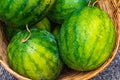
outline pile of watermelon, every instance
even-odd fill
[[[113,23],[111,19],[107,13],[94,5],[95,0],[2,0],[0,3],[0,20],[4,22],[5,24],[4,31],[5,29],[6,38],[8,39],[9,43],[7,49],[8,62],[10,66],[10,68],[21,75],[31,79],[34,80],[55,80],[60,75],[63,70],[64,66],[68,66],[67,67],[77,71],[88,71],[96,69],[99,67],[107,60],[115,46],[116,34],[115,28]]]

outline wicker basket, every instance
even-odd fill
[[[120,0],[97,0],[97,1],[96,5],[100,8],[107,12],[109,14],[113,21],[115,25],[117,38],[116,37],[116,42],[113,52],[112,51],[111,55],[107,61],[101,66],[95,70],[94,70],[87,72],[77,72],[67,68],[64,70],[58,78],[58,80],[85,80],[89,79],[93,77],[103,70],[104,70],[105,66],[106,68],[114,58],[117,53],[118,47],[119,47],[120,31],[119,26],[120,28]],[[11,69],[10,70],[9,66],[7,62],[7,58],[6,53],[7,42],[4,36],[3,27],[4,26],[1,20],[0,23],[0,62],[1,66],[2,66],[10,73],[18,79],[21,80],[31,80],[29,79],[24,77],[18,74]]]

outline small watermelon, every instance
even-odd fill
[[[44,19],[37,23],[36,26],[37,27],[43,30],[46,30],[50,32],[51,30],[51,24],[49,20],[47,19],[49,18],[44,18]]]
[[[59,25],[55,27],[52,33],[55,37],[57,41],[59,38],[59,34],[61,26]]]
[[[15,27],[24,28],[25,25],[28,24],[30,25],[28,26],[31,26],[35,24],[41,20],[46,16],[53,5],[54,1],[55,0],[1,0],[0,3],[0,20],[4,21],[8,26],[11,25]]]
[[[32,35],[30,37],[27,41],[23,42],[21,41],[24,39],[28,38],[29,34],[30,34],[27,30],[21,31],[14,36],[10,42],[7,48],[8,58],[9,64],[12,69],[23,76],[27,77],[33,80],[54,80],[59,75],[62,68],[62,64],[60,58],[59,59],[59,54],[57,44],[53,35],[47,31],[45,30],[36,29],[34,28],[30,29]]]
[[[56,23],[62,24],[68,15],[74,11],[75,10],[81,8],[83,8],[88,5],[89,0],[56,0],[54,4],[54,5],[50,11],[48,16],[50,20]]]
[[[60,32],[59,44],[60,52],[61,57],[64,63],[69,67],[75,70],[80,71],[87,71],[95,69],[102,65],[108,58],[110,55],[113,49],[114,49],[116,37],[116,33],[114,25],[111,19],[108,14],[104,11],[98,8],[93,6],[88,6],[90,7],[85,7],[84,9],[80,10],[78,10],[73,13],[67,18],[63,24],[61,29]]]

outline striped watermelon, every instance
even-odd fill
[[[29,26],[33,25],[45,17],[48,12],[52,6],[54,2],[54,0],[1,0],[0,3],[0,20],[3,20],[7,25],[11,25],[15,27],[19,27],[22,28],[27,24],[29,24]]]
[[[33,80],[54,80],[59,74],[62,68],[62,64],[59,57],[59,53],[58,51],[57,44],[53,35],[45,30],[33,29],[30,30],[32,34],[30,38],[25,42],[20,41],[23,39],[26,39],[27,36],[28,38],[29,32],[25,30],[26,31],[21,31],[14,36],[9,44],[7,48],[8,58],[9,63],[11,68],[18,73],[24,76],[32,79]]]
[[[51,29],[51,24],[47,17],[45,17],[45,18],[41,20],[41,21],[36,24],[36,27],[40,28],[40,29],[49,31],[50,33]]]
[[[69,18],[67,18],[62,26],[61,30],[60,31],[59,48],[60,46],[60,54],[65,64],[71,68],[75,70],[82,71],[87,71],[92,70],[97,68],[101,65],[107,60],[111,53],[115,45],[116,35],[115,28],[112,21],[108,15],[108,14],[96,7],[91,6],[83,9],[81,11],[79,10],[70,15]]]
[[[50,20],[56,23],[60,23],[59,24],[63,23],[67,16],[75,10],[79,8],[83,8],[83,7],[87,6],[87,5],[89,1],[87,0],[56,0],[56,1],[50,12],[48,16]]]

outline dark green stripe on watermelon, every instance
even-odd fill
[[[21,5],[16,7],[13,15],[9,17],[11,18],[8,18],[8,21],[14,19],[15,15],[17,19],[18,15],[18,14],[22,14],[22,13],[18,11],[24,10],[25,6],[26,7],[29,0],[24,0],[21,4]],[[19,2],[19,4],[20,4],[20,3]]]
[[[95,7],[87,7],[83,9],[81,10],[83,11],[78,10],[73,13],[67,18],[63,24],[61,29],[60,32],[59,44],[61,56],[66,65],[71,68],[80,71],[87,71],[95,69],[105,62],[114,48],[116,36],[115,28],[112,21],[108,15],[108,14],[101,10]]]
[[[0,18],[3,18],[3,19],[6,18],[6,13],[9,14],[8,12],[9,11],[9,8],[11,4],[13,2],[13,0],[8,0],[8,2],[7,3],[5,3],[7,1],[3,0],[1,1],[1,5],[0,5]],[[7,12],[5,13],[5,12]],[[8,16],[9,17],[9,16]]]

